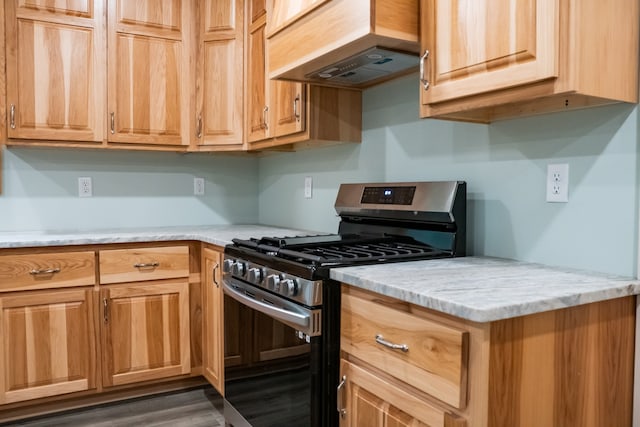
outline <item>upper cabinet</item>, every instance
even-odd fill
[[[266,34],[269,6],[265,0],[136,0],[93,0],[58,2],[46,0],[13,0],[0,5],[0,16],[6,27],[7,94],[0,112],[6,107],[8,145],[47,145],[183,151],[251,151],[317,141],[359,142],[361,129],[361,93],[353,91],[314,90],[300,83],[273,81],[268,78]],[[305,2],[304,7],[314,7],[313,2]]]
[[[330,86],[362,88],[417,70],[419,45],[419,5],[417,0],[267,0],[269,15],[267,28],[268,48],[268,78],[308,82]]]
[[[480,122],[617,102],[638,102],[638,1],[622,0],[615,8],[596,0],[520,0],[516,2],[507,0],[480,0],[469,2],[442,0],[421,0],[422,57],[421,62],[421,116]]]
[[[50,2],[46,0],[14,1],[5,2],[6,25],[7,133],[8,138],[101,142],[105,136],[104,122],[106,101],[105,92],[106,53],[103,1]]]
[[[361,92],[356,90],[325,88],[295,82],[271,80],[267,74],[269,63],[269,45],[266,39],[266,29],[270,25],[272,10],[266,0],[252,0],[249,4],[249,22],[247,32],[247,79],[246,86],[248,90],[246,97],[248,149],[253,150],[260,150],[274,147],[308,145],[318,142],[359,142],[361,138]]]
[[[115,0],[109,2],[108,27],[109,46],[108,75],[109,142],[125,143],[180,145],[189,143],[189,138],[194,122],[189,113],[192,88],[188,87],[191,70],[190,64],[191,24],[190,6],[193,2],[176,0],[167,1],[155,0],[141,0],[135,1]]]
[[[197,63],[197,113],[196,139],[201,148],[208,147],[223,150],[237,150],[243,147],[244,135],[243,131],[244,57],[244,2],[240,0],[200,0],[199,5],[198,21],[199,33]]]

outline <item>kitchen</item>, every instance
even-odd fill
[[[498,122],[488,125],[418,119],[417,73],[366,90],[363,94],[363,122],[362,143],[251,157],[217,155],[41,149],[14,147],[4,150],[0,229],[4,232],[173,226],[222,225],[234,223],[257,223],[335,233],[338,221],[332,208],[338,185],[344,182],[375,182],[462,179],[468,183],[469,204],[468,245],[470,254],[502,257],[632,277],[637,276],[638,192],[638,110],[635,105],[623,104]],[[545,203],[546,166],[559,163],[570,164],[569,203]],[[93,198],[77,197],[77,177],[93,177]],[[193,177],[205,177],[205,196],[193,196]],[[304,199],[303,186],[306,175],[313,178],[312,198]]]

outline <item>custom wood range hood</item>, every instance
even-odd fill
[[[417,70],[419,46],[419,9],[418,0],[308,0],[302,1],[270,0],[269,22],[267,29],[269,78],[308,82],[325,85],[364,88],[403,74]]]

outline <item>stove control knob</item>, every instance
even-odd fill
[[[259,284],[262,282],[263,278],[263,272],[261,268],[257,268],[255,267],[249,269],[247,274],[248,278],[248,281],[254,284]]]
[[[278,292],[280,291],[280,284],[281,278],[279,274],[272,274],[267,277],[267,288],[273,291]]]
[[[225,259],[223,263],[223,268],[222,266],[223,273],[231,273],[232,271],[232,267],[234,264],[234,260],[230,259]]]
[[[299,288],[298,284],[296,279],[286,279],[282,281],[282,285],[283,293],[287,296],[292,297],[297,295]]]
[[[245,275],[246,269],[245,263],[240,261],[236,261],[233,265],[232,270],[232,274],[235,276],[243,277]]]

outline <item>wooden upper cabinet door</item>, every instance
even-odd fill
[[[0,404],[4,404],[91,389],[95,388],[95,338],[92,291],[84,289],[64,290],[30,293],[14,293],[0,298]]]
[[[272,80],[271,103],[274,114],[273,126],[275,127],[273,135],[277,137],[305,131],[306,95],[306,84]]]
[[[243,0],[200,0],[200,30],[198,64],[198,101],[199,111],[197,129],[198,144],[205,145],[241,146],[243,142],[243,117],[244,13]]]
[[[246,88],[249,91],[247,97],[247,127],[247,138],[248,142],[255,142],[266,138],[270,136],[269,122],[268,89],[266,74],[266,39],[265,35],[266,19],[265,15],[249,28],[247,44],[248,48],[248,71]]]
[[[7,76],[7,129],[9,138],[36,139],[73,141],[102,141],[104,137],[104,119],[106,88],[105,71],[106,67],[105,20],[102,0],[55,2],[40,0],[13,0],[5,3],[6,12]]]
[[[203,345],[204,349],[203,362],[203,375],[216,389],[220,394],[224,396],[224,335],[223,294],[221,278],[221,271],[222,253],[206,248],[203,251],[202,293],[203,297]]]
[[[423,53],[428,49],[429,55],[424,64],[430,86],[427,90],[421,89],[422,104],[429,104],[535,82],[557,77],[559,46],[558,34],[559,10],[558,0],[477,0],[471,1],[421,0]]]
[[[108,73],[109,92],[108,97],[109,114],[108,121],[108,138],[109,142],[175,145],[188,144],[189,134],[187,126],[196,122],[187,116],[189,109],[189,91],[186,85],[190,71],[188,57],[188,43],[183,22],[187,14],[185,9],[191,2],[151,0],[128,1],[124,0],[113,0],[109,2],[108,29],[109,44]]]
[[[112,386],[186,374],[190,373],[189,304],[189,284],[185,281],[157,283],[113,285],[101,291],[101,305],[103,369],[103,381],[105,385]]]

